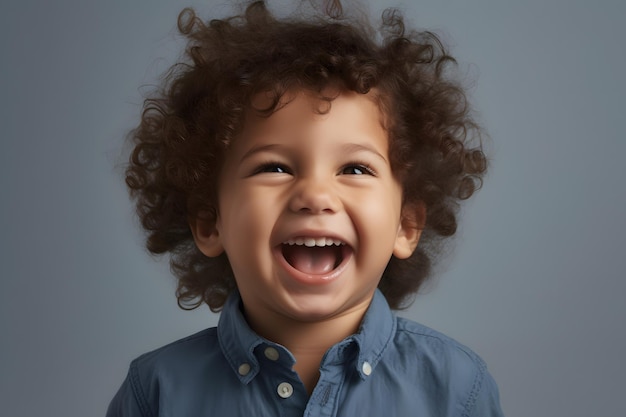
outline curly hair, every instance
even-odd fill
[[[134,146],[126,172],[126,182],[136,203],[138,215],[147,234],[147,248],[154,254],[170,253],[171,269],[178,279],[177,297],[180,308],[193,309],[206,302],[212,311],[219,311],[236,285],[226,253],[212,259],[203,255],[195,245],[188,220],[202,215],[214,222],[217,218],[217,181],[225,153],[242,128],[245,115],[255,95],[269,92],[273,100],[270,106],[260,111],[268,117],[280,107],[281,98],[287,91],[306,90],[321,94],[325,87],[339,85],[343,90],[366,94],[375,88],[380,97],[378,103],[386,120],[392,171],[402,185],[404,204],[422,204],[427,212],[419,245],[411,257],[404,260],[391,257],[378,286],[393,309],[405,308],[430,273],[432,264],[440,255],[441,243],[456,232],[459,203],[468,198],[481,186],[487,163],[481,147],[481,130],[473,118],[462,86],[447,69],[456,63],[435,34],[427,31],[406,30],[402,14],[396,9],[384,10],[380,30],[374,30],[366,20],[346,18],[338,1],[332,1],[329,8],[306,17],[276,18],[262,1],[254,1],[240,15],[220,20],[202,21],[192,9],[184,9],[179,15],[178,28],[188,41],[184,58],[166,73],[159,88],[145,100],[140,125],[128,135]]]

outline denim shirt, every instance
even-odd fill
[[[416,416],[472,416],[491,417],[502,416],[497,386],[480,358],[466,347],[435,331],[414,322],[394,316],[383,295],[377,291],[357,333],[330,348],[321,361],[319,380],[310,397],[293,368],[295,359],[287,349],[255,334],[248,326],[240,308],[241,299],[237,293],[230,296],[221,315],[218,325],[139,357],[131,363],[128,375],[109,407],[106,417],[134,417],[291,416],[386,416],[393,417]]]

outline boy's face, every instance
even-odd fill
[[[215,225],[192,224],[197,245],[207,256],[216,256],[225,250],[229,260],[248,315],[258,319],[278,317],[301,321],[320,321],[367,308],[391,255],[402,258],[410,256],[417,243],[419,234],[414,221],[402,220],[402,188],[393,176],[389,160],[387,135],[381,124],[381,113],[371,97],[346,92],[333,101],[327,114],[318,114],[314,111],[324,105],[310,93],[301,92],[290,96],[291,102],[268,118],[262,118],[251,112],[242,133],[229,147],[219,183],[219,215]]]

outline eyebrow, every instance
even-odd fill
[[[361,152],[366,152],[371,153],[383,160],[385,163],[388,160],[379,152],[373,147],[365,144],[355,143],[349,143],[341,146],[339,152],[348,154],[352,153]],[[242,163],[246,159],[250,157],[255,154],[262,152],[271,151],[277,149],[283,148],[283,145],[277,144],[266,144],[268,145],[255,146],[250,149],[241,157],[239,162]]]
[[[373,154],[377,156],[383,160],[383,161],[387,162],[387,159],[379,152],[373,147],[366,144],[354,143],[349,143],[341,146],[341,152],[348,153],[352,153],[365,151]]]
[[[240,163],[244,161],[244,160],[257,153],[268,151],[270,151],[274,149],[280,149],[282,146],[278,144],[267,144],[269,145],[254,146],[245,153],[240,159]]]

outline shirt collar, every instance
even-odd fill
[[[241,299],[237,290],[229,296],[221,313],[217,328],[218,338],[222,352],[233,370],[242,382],[246,384],[252,380],[258,373],[260,368],[259,363],[254,353],[255,348],[264,342],[264,339],[255,333],[248,325],[243,315],[241,307]]]
[[[377,289],[369,307],[363,319],[360,327],[358,333],[350,337],[358,345],[358,359],[355,365],[361,378],[365,379],[372,373],[382,357],[384,352],[391,342],[396,331],[397,321],[386,300],[382,293]]]
[[[372,373],[393,337],[396,330],[396,320],[385,299],[381,292],[377,289],[357,333],[330,348],[323,360],[325,364],[345,355],[341,354],[354,344],[358,352],[357,359],[354,364],[361,378],[365,379]],[[217,332],[221,349],[228,362],[235,373],[243,383],[247,384],[258,374],[260,367],[255,352],[258,346],[265,344],[287,351],[283,347],[269,341],[256,334],[248,325],[242,312],[241,298],[236,290],[229,297],[220,316]],[[291,365],[295,362],[294,358],[289,354]]]

